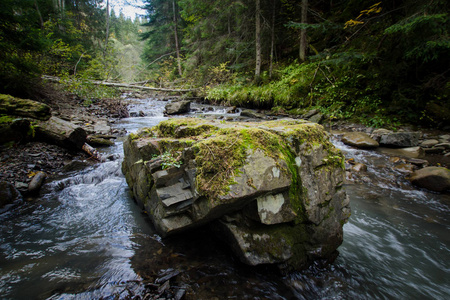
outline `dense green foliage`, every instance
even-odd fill
[[[328,1],[261,0],[262,26],[261,30],[262,64],[261,80],[255,84],[253,80],[255,65],[255,1],[243,0],[206,1],[202,0],[177,0],[178,30],[182,32],[180,39],[182,56],[183,76],[179,78],[173,53],[175,52],[173,12],[170,8],[171,1],[149,1],[150,30],[145,37],[149,46],[145,55],[151,61],[158,59],[158,64],[153,64],[154,74],[161,81],[183,80],[187,83],[196,82],[204,87],[204,96],[211,101],[251,107],[270,108],[278,112],[301,113],[305,109],[316,107],[331,118],[354,118],[373,126],[397,125],[398,121],[448,124],[450,112],[450,91],[449,76],[450,72],[449,5],[446,0],[360,1],[348,0]],[[306,29],[308,42],[307,61],[299,61],[300,33],[301,29]],[[300,19],[301,5],[306,2],[308,6],[307,24]]]
[[[200,94],[211,101],[243,106],[272,109],[276,112],[300,113],[312,107],[319,109],[330,118],[354,118],[373,126],[395,125],[399,121],[444,125],[450,120],[450,72],[449,3],[445,0],[356,1],[284,0],[144,0],[148,20],[143,23],[138,19],[133,21],[106,9],[108,0],[1,0],[0,8],[0,92],[29,97],[32,78],[40,78],[41,74],[61,76],[68,89],[86,98],[94,98],[109,95],[110,91],[95,90],[89,83],[89,79],[132,82],[141,80],[159,86],[201,86]]]
[[[143,46],[138,37],[140,28],[140,20],[128,20],[121,14],[118,18],[112,10],[108,15],[103,0],[1,0],[0,8],[0,92],[12,94],[19,96],[33,97],[34,87],[39,81],[41,74],[62,76],[71,92],[77,92],[82,96],[89,94],[93,87],[86,87],[87,79],[114,80],[122,80],[131,81],[137,79],[142,72],[140,56]],[[106,40],[107,29],[110,34]]]

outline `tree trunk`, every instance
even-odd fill
[[[256,21],[255,28],[256,28],[255,32],[256,38],[255,37],[256,47],[256,58],[255,77],[255,82],[259,82],[260,78],[261,68],[261,25],[260,14],[261,16],[260,0],[256,0],[256,8],[255,17]]]
[[[41,12],[40,11],[37,1],[38,0],[34,0],[34,3],[40,20],[40,27],[42,28],[44,27],[44,23]]]
[[[181,60],[180,56],[180,52],[178,38],[178,34],[177,15],[176,4],[175,0],[172,1],[173,5],[174,24],[175,42],[178,68],[179,76],[182,76]]]
[[[273,63],[275,39],[275,27],[276,9],[276,0],[274,0],[273,3],[273,12],[272,16],[271,33],[271,43],[270,58],[269,77],[272,78],[273,67]]]
[[[302,62],[306,60],[307,40],[306,29],[301,29],[300,36],[300,48],[299,53],[300,59]],[[302,0],[301,19],[301,23],[303,24],[307,24],[307,16],[308,4],[308,0]]]
[[[98,85],[102,85],[116,87],[120,87],[134,89],[149,90],[154,91],[175,92],[181,93],[186,92],[194,92],[199,89],[198,88],[188,89],[181,89],[157,88],[144,86],[140,86],[133,84],[122,83],[118,83],[99,81],[89,81],[93,84]],[[61,82],[61,78],[54,76],[43,75],[42,78],[53,82]]]
[[[50,143],[55,144],[68,149],[77,150],[81,150],[85,142],[86,142],[87,134],[85,130],[69,122],[56,117],[51,117],[48,121],[37,123],[39,124],[35,127],[36,133],[36,138],[39,139],[44,140]]]
[[[82,147],[82,150],[91,156],[91,158],[93,158],[101,162],[105,161],[104,157],[94,148],[89,145],[90,144],[84,143]]]
[[[110,15],[109,12],[109,0],[107,0],[106,3],[106,34],[105,41],[104,52],[104,56],[106,56],[108,43],[109,37]]]

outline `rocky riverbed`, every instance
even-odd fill
[[[394,295],[399,298],[410,298],[417,294],[429,296],[423,298],[438,298],[446,293],[445,275],[438,272],[446,269],[447,214],[445,203],[446,195],[418,190],[402,179],[408,175],[395,171],[392,165],[408,159],[400,156],[392,156],[393,163],[377,148],[369,151],[343,145],[340,141],[341,132],[364,131],[370,135],[373,129],[351,124],[331,124],[335,138],[333,142],[346,153],[347,174],[353,175],[344,185],[351,197],[353,215],[344,229],[344,243],[339,250],[341,254],[331,268],[292,274],[285,278],[292,292],[285,293],[281,278],[271,269],[243,268],[228,253],[220,252],[214,242],[208,243],[198,232],[189,235],[175,236],[161,240],[143,219],[140,212],[134,211],[135,217],[130,219],[130,210],[138,210],[129,197],[117,160],[95,165],[80,172],[73,172],[50,184],[57,184],[58,188],[49,194],[14,209],[14,214],[3,214],[2,228],[7,264],[2,270],[3,282],[2,291],[27,291],[39,291],[42,298],[71,295],[89,298],[113,297],[124,298],[135,297],[169,299],[181,297],[191,299],[233,296],[252,298],[290,299],[297,298],[312,299],[377,297],[382,298]],[[141,127],[159,124],[165,102],[154,99],[145,99],[145,108],[136,103],[135,112],[142,111],[152,117],[132,118],[118,121],[112,128],[125,126],[131,133]],[[223,120],[245,120],[237,113],[227,114],[225,109],[191,104],[191,111],[196,110],[200,117]],[[430,166],[444,163],[442,154],[427,154],[426,158]],[[120,153],[123,138],[105,152]],[[133,271],[140,275],[140,279],[128,274],[130,254]],[[257,111],[253,118],[276,118]],[[100,272],[104,277],[96,279],[93,269]],[[34,277],[38,284],[29,290],[30,285]],[[362,164],[361,168],[359,172],[352,168],[357,164]],[[22,276],[20,283],[15,281],[13,276]],[[435,137],[446,134],[440,131]]]
[[[118,119],[128,116],[127,102],[121,98],[96,100],[91,105],[84,105],[84,101],[73,95],[64,94],[53,90],[53,94],[41,102],[37,102],[29,100],[24,100],[15,106],[14,101],[22,100],[2,94],[1,111],[2,139],[3,143],[0,147],[0,181],[18,190],[26,197],[34,195],[28,192],[30,183],[36,174],[43,172],[47,178],[57,176],[64,172],[73,170],[79,161],[85,167],[97,161],[89,154],[76,147],[53,142],[39,137],[37,132],[40,122],[53,118],[86,132],[86,139],[93,147],[113,145],[115,137],[125,133],[118,130],[112,130],[110,125]],[[3,203],[8,201],[1,199]],[[2,195],[5,199],[8,196]]]

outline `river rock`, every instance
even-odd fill
[[[324,114],[318,113],[314,115],[308,119],[311,122],[316,123],[320,123],[322,120],[324,116],[322,115]]]
[[[94,125],[93,129],[96,134],[106,134],[110,133],[111,129],[112,128],[108,125],[108,121],[106,120],[98,120]]]
[[[403,164],[399,164],[395,166],[394,165],[394,169],[400,172],[405,174],[409,174],[413,173],[416,167],[414,165],[410,164],[402,163]]]
[[[32,179],[28,186],[28,192],[31,193],[36,193],[38,192],[47,176],[44,172],[40,171],[36,173],[36,174]]]
[[[181,114],[189,112],[190,108],[191,101],[186,100],[182,100],[180,101],[176,101],[168,103],[165,107],[165,114],[170,115],[174,115]]]
[[[354,163],[356,164],[352,165],[351,170],[355,172],[363,172],[367,171],[367,166],[365,164],[359,163]]]
[[[445,149],[450,149],[450,142],[446,142],[448,143],[440,143],[435,145],[434,147],[443,147]]]
[[[342,142],[348,145],[360,148],[375,148],[379,146],[378,142],[371,138],[368,134],[360,132],[349,132],[344,134],[342,138]]]
[[[9,95],[0,94],[0,114],[18,116],[31,118],[44,121],[47,120],[51,117],[51,110],[49,106],[43,103],[27,99],[23,99],[14,97]]]
[[[450,170],[446,168],[442,167],[428,167],[415,171],[409,178],[411,182],[415,185],[432,191],[441,192],[448,190],[450,190]]]
[[[122,168],[134,198],[141,207],[145,208],[160,234],[166,236],[210,223],[220,237],[226,238],[232,249],[243,262],[252,265],[271,263],[287,269],[298,269],[306,267],[315,260],[333,257],[343,238],[342,227],[350,215],[349,201],[343,189],[344,159],[340,151],[331,144],[322,126],[300,120],[288,120],[254,123],[228,123],[195,119],[174,119],[161,122],[158,126],[141,130],[136,134],[130,134],[124,144],[125,155]]]
[[[241,111],[240,115],[243,116],[251,118],[259,119],[263,119],[267,117],[263,114],[257,112],[253,110],[247,109],[245,109]]]
[[[317,109],[312,109],[302,116],[302,118],[307,119],[308,119],[315,115],[319,113],[319,110]]]
[[[378,143],[380,140],[382,135],[387,135],[393,133],[393,131],[387,129],[381,128],[380,128],[373,130],[373,132],[371,134],[371,138],[377,141]]]
[[[5,211],[15,203],[20,202],[22,201],[22,197],[20,193],[15,187],[14,185],[5,181],[0,181],[0,212],[1,212]]]
[[[420,145],[421,147],[426,148],[430,148],[440,143],[439,142],[439,141],[435,139],[430,139],[428,140],[424,140]]]
[[[379,141],[380,145],[382,145],[394,147],[413,147],[418,146],[419,142],[420,134],[419,132],[395,132],[387,134],[382,134]]]
[[[446,134],[444,135],[440,135],[439,138],[439,142],[442,143],[449,143],[450,141],[450,134]]]
[[[379,148],[380,152],[390,155],[397,156],[401,156],[409,158],[417,159],[425,157],[425,152],[423,148],[419,147],[409,147],[407,148],[399,148],[401,149],[393,148]]]

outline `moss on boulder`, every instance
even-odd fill
[[[44,121],[49,119],[51,116],[51,110],[49,106],[43,103],[37,102],[32,100],[26,99],[17,98],[9,95],[0,94],[0,115],[10,115],[15,116],[26,117]]]
[[[348,200],[342,188],[344,156],[330,142],[327,134],[320,125],[299,120],[286,120],[251,123],[228,123],[191,118],[167,120],[152,128],[146,128],[128,137],[124,144],[123,172],[137,202],[146,209],[159,232],[164,236],[214,221],[215,227],[230,241],[235,252],[245,262],[252,265],[268,263],[275,263],[290,269],[303,268],[314,260],[330,257],[342,241],[342,226],[350,215]]]

